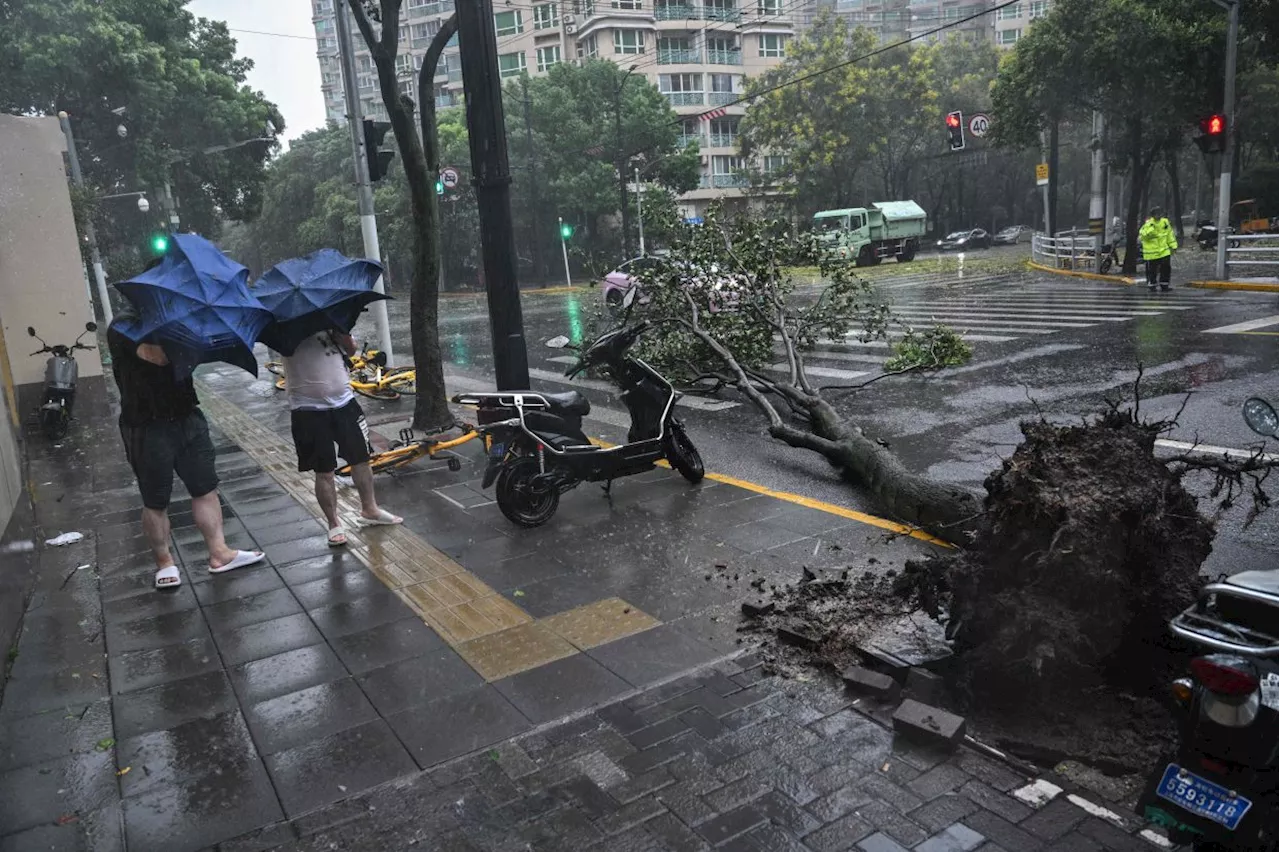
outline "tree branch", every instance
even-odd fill
[[[439,150],[436,133],[435,118],[435,100],[434,79],[440,56],[447,43],[457,31],[458,22],[456,12],[444,21],[440,29],[432,39],[424,56],[418,78],[421,132],[424,149],[428,160],[427,167],[433,173],[439,173]]]
[[[348,4],[360,32],[373,58],[376,62],[383,50],[382,42],[376,35],[360,0],[348,0]],[[384,23],[382,36],[386,38],[386,27]]]

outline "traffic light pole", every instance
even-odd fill
[[[498,77],[496,31],[494,25],[492,0],[456,3],[468,134],[480,221],[480,233],[493,349],[496,386],[500,390],[517,390],[529,387],[529,372],[516,265],[516,254],[510,202],[510,175],[500,81]]]
[[[1217,244],[1215,273],[1218,280],[1228,280],[1229,271],[1226,261],[1227,257],[1228,231],[1230,223],[1230,207],[1235,128],[1235,88],[1237,39],[1239,24],[1239,0],[1226,0],[1229,16],[1227,40],[1223,106],[1226,126],[1223,152],[1221,158],[1221,172],[1217,218]]]
[[[363,134],[357,89],[355,57],[348,6],[342,1],[335,3],[335,15],[347,118],[351,136],[361,230],[366,258],[382,264],[368,165],[363,149]],[[389,366],[394,363],[386,301],[380,300],[370,305],[378,331],[379,347],[386,357]],[[386,291],[381,274],[373,286],[378,294]]]
[[[558,232],[560,235],[560,239],[562,250],[562,255],[566,279],[566,286],[572,286],[570,271],[569,261],[567,253],[567,240],[564,235],[564,225],[562,217],[558,217]]]
[[[85,238],[90,250],[90,256],[97,292],[102,307],[104,322],[109,326],[113,319],[113,313],[106,284],[104,267],[101,258],[91,217],[86,217],[85,226]],[[84,183],[75,142],[68,114],[60,111],[58,116],[66,141],[72,178],[77,187],[83,187]]]

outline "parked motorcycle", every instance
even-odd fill
[[[54,440],[64,437],[69,428],[73,410],[78,380],[78,365],[74,356],[74,350],[92,350],[96,347],[84,345],[80,341],[84,334],[96,332],[98,326],[93,322],[87,322],[84,330],[70,346],[56,344],[51,346],[38,336],[34,328],[29,326],[26,332],[42,344],[42,348],[31,354],[31,358],[46,353],[51,353],[46,365],[45,378],[42,400],[37,413],[41,429],[47,438]]]
[[[1275,850],[1277,846],[1277,729],[1280,704],[1280,641],[1277,623],[1280,612],[1280,572],[1272,567],[1228,576],[1203,588],[1196,603],[1170,621],[1172,635],[1207,653],[1190,661],[1190,677],[1177,679],[1171,686],[1178,714],[1179,740],[1177,751],[1152,773],[1136,810],[1148,820],[1165,827],[1174,844],[1190,844],[1195,850]],[[1244,417],[1254,431],[1272,438],[1277,436],[1277,413],[1268,402],[1254,397],[1244,404]]]
[[[1198,223],[1194,238],[1203,251],[1216,250],[1218,239],[1218,230],[1216,223],[1207,220]],[[1239,248],[1241,244],[1239,239],[1235,239],[1228,236],[1228,246],[1232,248]],[[1235,233],[1235,229],[1228,226],[1227,231],[1228,235]]]
[[[551,393],[532,391],[458,394],[453,399],[454,403],[477,407],[479,429],[484,433],[489,459],[481,487],[487,488],[496,481],[495,495],[499,508],[510,521],[526,528],[541,525],[555,515],[561,494],[584,482],[604,482],[607,492],[615,479],[650,471],[664,458],[689,482],[698,483],[704,476],[703,461],[674,412],[677,393],[667,378],[628,352],[649,327],[648,321],[611,330],[584,347],[573,347],[563,335],[546,342],[549,347],[577,351],[577,361],[564,372],[570,379],[591,368],[599,369],[617,385],[632,419],[626,444],[609,448],[593,445],[582,429],[582,418],[590,412],[590,401],[579,392]],[[635,295],[635,287],[626,296],[625,307],[629,309]]]

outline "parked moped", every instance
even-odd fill
[[[46,365],[45,378],[42,400],[37,413],[42,432],[52,441],[66,436],[72,417],[78,379],[78,365],[74,356],[74,350],[92,350],[96,347],[84,345],[80,341],[84,334],[96,332],[98,326],[93,322],[88,322],[80,336],[70,345],[50,345],[40,338],[33,327],[27,327],[28,335],[42,343],[42,348],[31,354],[31,358],[46,353],[51,353]]]

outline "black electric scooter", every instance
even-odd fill
[[[604,482],[607,493],[614,479],[650,471],[664,458],[692,484],[703,480],[703,461],[673,411],[678,395],[669,381],[650,366],[627,353],[650,325],[644,320],[636,325],[611,330],[578,351],[578,359],[564,374],[571,378],[591,368],[599,368],[621,389],[621,399],[629,410],[631,421],[627,444],[608,448],[592,444],[582,429],[582,418],[590,412],[590,401],[578,391],[557,394],[532,391],[458,394],[452,401],[478,408],[478,429],[484,434],[489,460],[481,487],[487,488],[496,481],[496,500],[501,511],[512,522],[528,528],[547,522],[557,510],[560,495],[583,482]],[[563,335],[546,342],[550,347],[574,349]],[[636,290],[632,287],[623,303],[628,309]]]
[[[46,364],[45,380],[41,404],[37,412],[41,429],[47,438],[54,440],[64,437],[69,429],[73,410],[78,380],[78,365],[73,354],[75,350],[92,350],[96,348],[79,343],[85,333],[97,332],[97,325],[93,322],[87,322],[84,330],[71,345],[50,345],[40,338],[33,327],[27,327],[28,335],[42,343],[42,348],[31,354],[31,358],[46,353],[52,353]]]

